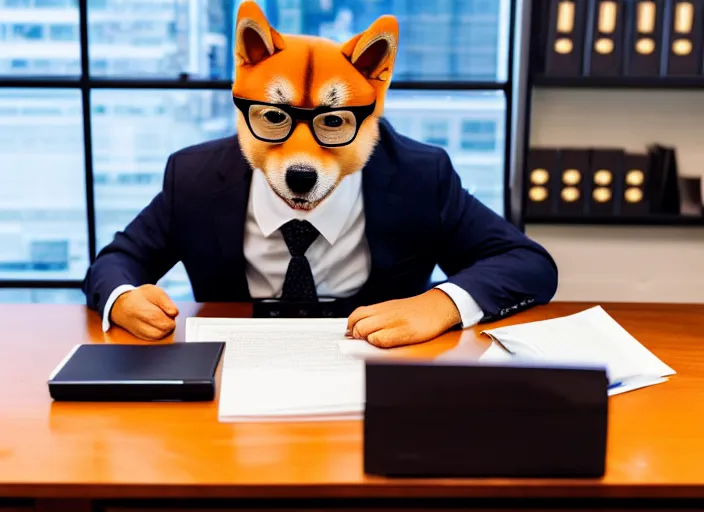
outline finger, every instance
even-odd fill
[[[145,287],[144,293],[146,298],[161,309],[166,314],[172,318],[176,317],[178,314],[178,309],[169,296],[160,288],[156,286]]]
[[[131,306],[134,310],[134,316],[139,319],[151,323],[153,320],[162,317],[167,315],[156,305],[146,297],[143,296]]]
[[[135,315],[137,319],[161,330],[167,332],[173,329],[175,325],[174,320],[170,317],[160,308],[147,300],[144,300],[140,305],[140,307],[136,315]]]
[[[156,324],[153,326],[162,331],[165,335],[170,333],[174,331],[176,326],[175,320],[167,316],[166,316]]]
[[[381,315],[373,315],[362,319],[355,324],[352,331],[352,337],[358,339],[366,339],[371,334],[385,327],[388,327],[388,316],[383,314]]]
[[[354,310],[348,318],[347,329],[348,332],[352,332],[357,322],[373,314],[374,310],[373,306],[363,306],[358,308]]]
[[[139,320],[136,324],[132,333],[142,339],[149,340],[159,340],[163,338],[167,334],[158,328],[146,322]]]
[[[402,330],[398,328],[392,328],[390,329],[381,329],[371,334],[367,337],[367,341],[371,344],[379,348],[389,348],[410,343],[409,339],[404,339]]]

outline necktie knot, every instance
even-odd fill
[[[316,240],[319,235],[319,231],[308,221],[294,219],[283,225],[281,229],[285,242],[292,256],[303,256],[310,246]]]

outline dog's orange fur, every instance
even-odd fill
[[[252,167],[261,170],[276,193],[293,207],[312,209],[328,195],[344,177],[362,169],[369,158],[378,139],[378,119],[384,109],[384,99],[392,74],[398,39],[398,24],[393,16],[381,16],[367,30],[341,45],[322,38],[281,34],[271,27],[256,2],[243,2],[238,12],[235,51],[235,81],[232,91],[235,96],[271,103],[286,103],[297,107],[314,108],[336,99],[336,106],[364,106],[376,101],[375,113],[363,122],[356,138],[346,146],[330,148],[318,146],[307,123],[298,124],[290,138],[283,143],[275,144],[260,141],[251,134],[241,113],[238,110],[237,129],[242,151]],[[285,180],[286,169],[293,164],[303,164],[315,168],[319,178],[318,184],[305,205],[294,204]]]

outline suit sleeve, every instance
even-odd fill
[[[484,205],[463,188],[459,177],[453,167],[447,154],[443,151],[438,163],[438,206],[440,213],[441,233],[439,263],[449,282],[465,290],[479,306],[484,314],[481,322],[495,321],[536,305],[549,303],[557,290],[558,274],[555,262],[544,248],[530,239],[509,222]]]
[[[174,173],[174,155],[167,162],[162,189],[152,200],[123,231],[117,232],[112,242],[100,251],[95,261],[89,269],[83,283],[83,290],[86,296],[88,306],[103,315],[106,303],[112,292],[119,287],[125,285],[140,286],[146,284],[154,284],[170,270],[179,260],[173,243]]]

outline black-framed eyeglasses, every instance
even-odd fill
[[[325,147],[335,147],[344,146],[351,143],[355,138],[363,121],[373,113],[375,108],[375,102],[369,105],[361,106],[333,107],[323,106],[311,109],[296,107],[284,104],[274,104],[233,96],[234,103],[244,116],[250,131],[254,137],[262,141],[272,143],[282,143],[290,137],[298,123],[305,122],[311,127],[311,132],[319,145]]]

